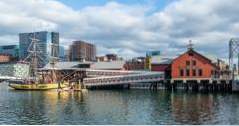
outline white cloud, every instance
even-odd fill
[[[61,42],[65,47],[70,44],[72,40],[85,40],[95,44],[98,46],[98,52],[100,55],[106,53],[117,53],[126,57],[144,55],[147,50],[160,50],[164,53],[162,54],[171,56],[180,53],[185,50],[187,44],[190,38],[196,45],[194,46],[202,52],[214,54],[225,59],[227,56],[228,42],[230,38],[238,35],[239,21],[238,12],[239,14],[239,8],[237,8],[237,0],[209,0],[179,0],[171,3],[162,10],[154,12],[149,11],[151,8],[155,8],[154,5],[150,4],[152,6],[145,6],[137,4],[133,5],[126,5],[114,2],[109,2],[102,6],[89,6],[78,10],[74,10],[70,7],[63,4],[57,1],[51,0],[26,0],[19,2],[15,0],[0,0],[0,28],[0,45],[7,42],[10,43],[18,41],[17,35],[21,32],[30,32],[34,30],[51,30],[60,32]],[[8,36],[14,36],[11,38]]]

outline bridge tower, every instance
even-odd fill
[[[239,82],[238,84],[239,80],[239,38],[232,38],[231,40],[230,38],[229,45],[229,67],[232,72],[232,86],[233,90],[237,90],[238,92],[239,88]],[[237,59],[237,62],[236,62],[233,60]]]

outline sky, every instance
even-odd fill
[[[42,30],[55,31],[60,33],[60,44],[66,48],[75,40],[83,40],[97,45],[97,54],[102,55],[109,53],[115,53],[127,59],[128,58],[139,56],[145,56],[146,51],[160,50],[164,56],[172,57],[184,52],[190,39],[194,45],[194,48],[205,55],[216,56],[223,59],[227,59],[228,55],[228,42],[231,38],[238,37],[239,29],[239,16],[238,0],[23,0],[20,2],[17,0],[0,0],[0,45],[11,44],[18,44],[18,34],[23,32],[42,31]]]

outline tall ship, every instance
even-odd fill
[[[39,48],[38,43],[39,45],[39,41],[37,38],[36,40],[35,33],[33,38],[31,38],[31,42],[28,48],[28,56],[22,61],[20,61],[29,65],[29,77],[19,79],[9,80],[9,87],[10,87],[17,90],[41,90],[60,89],[64,88],[68,85],[59,79],[61,78],[59,77],[58,77],[54,68],[56,63],[58,60],[58,56],[51,55],[49,62],[52,68],[47,75],[46,77],[46,74],[41,74],[39,71],[40,62],[44,62],[44,58],[39,54],[43,53],[37,48]],[[53,55],[56,50],[56,46],[59,46],[52,43],[52,45],[50,45],[53,52]]]

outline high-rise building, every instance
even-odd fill
[[[37,51],[41,52],[39,56],[45,61],[42,61],[40,67],[42,67],[48,63],[50,57],[59,57],[59,33],[55,32],[41,31],[40,32],[26,33],[20,33],[19,36],[19,55],[21,60],[24,60],[29,54],[28,49],[31,43],[33,38],[37,39],[38,40],[36,46],[37,44]]]
[[[11,58],[11,60],[18,60],[19,56],[19,46],[17,45],[2,45],[4,46],[0,46],[0,54],[7,55],[9,55]]]
[[[83,41],[74,41],[72,45],[70,45],[69,53],[69,57],[70,61],[96,61],[96,49],[95,45],[88,43],[87,43]]]
[[[62,46],[59,46],[59,57],[60,61],[68,61],[68,54],[67,56],[68,53],[66,49]]]
[[[64,57],[65,53],[65,48],[63,46],[59,46],[59,57]]]

